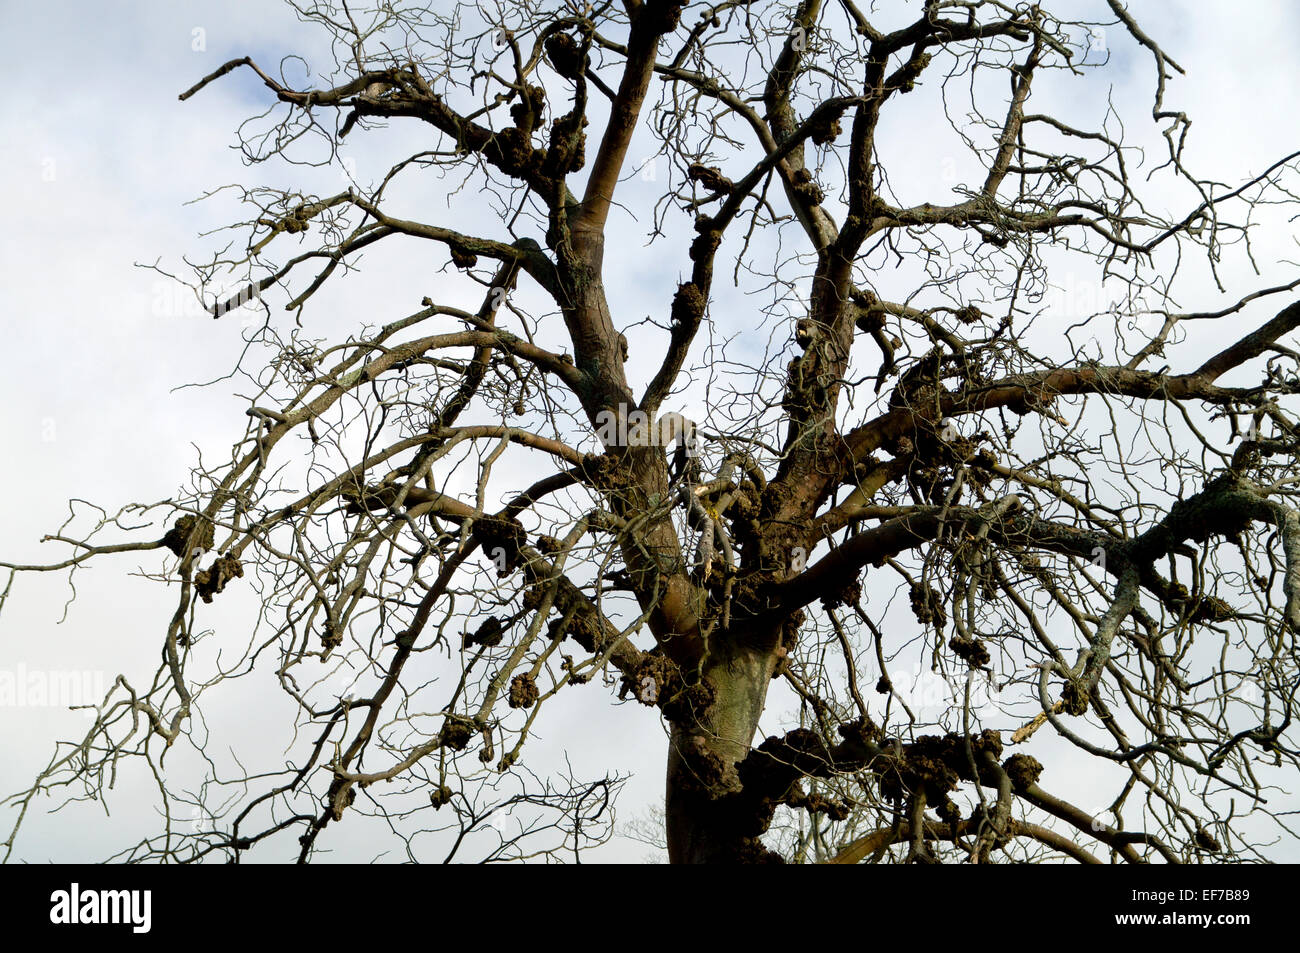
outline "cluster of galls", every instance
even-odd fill
[[[706,296],[694,282],[686,282],[679,285],[671,304],[670,315],[673,325],[678,327],[695,328],[700,323],[707,301]]]
[[[891,79],[892,83],[890,89],[904,95],[914,90],[916,81],[919,76],[932,60],[932,53],[925,52],[910,60],[898,69]]]
[[[449,247],[449,252],[451,260],[455,266],[463,270],[468,270],[476,265],[478,260],[477,255],[461,245],[453,243]],[[431,306],[431,300],[425,299],[429,302],[425,306]]]
[[[1183,583],[1169,582],[1161,593],[1162,600],[1171,611],[1192,623],[1219,622],[1235,618],[1238,614],[1231,604],[1216,596],[1199,593],[1193,594]],[[1267,588],[1267,581],[1257,577],[1254,583],[1261,588]]]
[[[707,680],[693,676],[688,678],[674,662],[656,648],[646,653],[636,668],[620,677],[619,700],[626,698],[629,693],[639,702],[649,707],[659,707],[669,721],[684,725],[698,723],[715,698],[716,692]],[[654,686],[654,693],[644,690],[649,684]]]
[[[552,122],[549,139],[549,146],[542,167],[543,174],[552,178],[559,178],[568,173],[580,171],[585,164],[585,149],[586,137],[582,129],[589,124],[587,118],[575,109],[559,117]]]
[[[658,36],[674,31],[680,23],[681,12],[684,2],[670,0],[666,2],[650,2],[641,4],[638,9],[636,27],[643,27]]]
[[[198,553],[211,549],[215,542],[215,527],[210,520],[190,514],[179,518],[172,528],[166,533],[161,541],[163,546],[182,559],[186,554],[186,544],[193,532],[195,536],[189,552]],[[208,568],[195,574],[194,579],[195,588],[204,603],[211,603],[215,594],[220,593],[231,579],[242,577],[244,573],[240,560],[233,555],[218,556]]]
[[[935,588],[913,583],[910,587],[909,596],[910,604],[914,615],[918,622],[923,625],[934,624],[936,628],[941,629],[946,625],[947,617],[942,595]]]
[[[509,111],[514,127],[525,135],[530,134],[537,126],[544,112],[546,100],[544,91],[540,86],[525,84],[523,92],[518,101],[511,106]]]
[[[467,747],[475,732],[475,727],[472,721],[461,716],[447,715],[439,735],[443,746],[459,751]]]
[[[552,641],[570,638],[586,651],[594,653],[604,647],[604,636],[597,618],[593,613],[574,613],[556,616],[549,621],[547,629],[547,637]]]
[[[1004,762],[1002,766],[1012,783],[1014,789],[1023,790],[1036,783],[1044,770],[1043,765],[1034,757],[1024,754],[1013,754]]]
[[[984,498],[983,490],[993,482],[997,475],[992,471],[998,460],[991,450],[979,447],[980,443],[992,440],[988,432],[980,431],[969,437],[955,435],[946,440],[941,438],[938,431],[918,430],[905,448],[902,437],[895,448],[901,456],[909,450],[915,461],[907,474],[911,482],[925,499],[935,505],[944,505],[955,482],[957,469],[965,467],[965,486],[971,488],[980,498]]]
[[[945,468],[933,466],[919,466],[912,469],[909,474],[910,480],[926,501],[937,506],[944,504],[955,482],[955,474]]]
[[[832,110],[828,110],[818,120],[811,130],[809,137],[813,143],[819,146],[823,146],[834,142],[842,132],[840,120],[847,108],[847,104]]]
[[[283,218],[278,221],[272,222],[265,219],[259,219],[257,223],[271,226],[274,231],[295,234],[303,232],[308,229],[312,212],[304,202],[293,209]]]
[[[543,602],[544,592],[542,585],[533,584],[526,587],[523,591],[521,599],[521,603],[524,610],[531,612],[538,610]]]
[[[615,458],[606,453],[586,453],[578,465],[578,469],[583,482],[594,489],[604,491],[612,490],[627,480]]]
[[[1070,678],[1065,681],[1061,691],[1061,699],[1066,713],[1077,717],[1086,713],[1089,707],[1089,694],[1079,679]]]
[[[210,521],[194,515],[186,515],[179,518],[172,528],[163,536],[162,545],[182,559],[186,554],[185,543],[195,529],[196,522],[202,519],[191,551],[199,552],[211,549],[214,543],[214,526]]]
[[[322,628],[321,637],[322,647],[328,651],[342,644],[343,640],[343,632],[341,627],[332,619],[327,619]]]
[[[939,407],[943,397],[959,397],[971,387],[984,384],[987,380],[987,373],[980,362],[986,352],[977,350],[960,354],[948,354],[941,346],[936,346],[916,360],[902,373],[889,401],[890,409],[905,408],[931,412]],[[864,330],[883,327],[884,313],[876,298],[868,292],[853,296],[853,302],[859,312],[855,322]],[[982,316],[978,309],[966,308],[957,313],[969,316]],[[957,381],[954,389],[947,388],[943,382],[949,379]]]
[[[845,801],[829,797],[816,792],[809,794],[797,783],[792,789],[785,802],[790,808],[803,809],[810,814],[823,814],[830,820],[839,822],[847,819],[851,813],[851,809]]]
[[[474,522],[471,532],[472,538],[489,558],[494,558],[498,551],[504,554],[504,559],[498,573],[499,577],[507,577],[517,566],[519,561],[520,547],[527,541],[527,534],[522,524],[516,519],[496,516],[484,516]]]
[[[983,640],[976,638],[965,638],[955,635],[948,643],[949,648],[959,657],[975,668],[986,668],[992,659]]]
[[[945,356],[941,349],[936,347],[916,361],[903,372],[890,396],[889,403],[890,410],[903,409],[932,412],[939,407],[942,398],[950,394],[943,384]]]
[[[821,205],[825,198],[825,193],[813,179],[812,174],[807,168],[801,168],[792,175],[792,187],[793,191],[813,205]]]
[[[326,794],[326,804],[330,809],[332,818],[336,821],[341,820],[344,811],[354,803],[356,798],[356,788],[349,781],[336,777],[332,782]]]
[[[795,729],[780,737],[768,737],[737,766],[737,773],[748,809],[737,813],[739,818],[747,818],[750,828],[744,833],[756,836],[766,829],[780,804],[825,814],[834,820],[845,820],[850,813],[848,805],[836,799],[807,793],[800,784],[804,776],[826,776],[844,767],[837,764],[836,755],[821,735],[811,729]],[[850,747],[873,747],[880,738],[879,729],[867,719],[859,719],[839,726],[839,733]]]
[[[553,557],[557,555],[561,552],[563,545],[559,539],[550,535],[542,534],[537,537],[536,542],[536,547],[540,552],[549,557]]]
[[[472,633],[463,633],[463,644],[467,649],[474,646],[495,647],[502,642],[505,630],[502,620],[495,616],[490,616]]]
[[[215,594],[220,593],[230,579],[239,578],[244,575],[242,565],[239,559],[231,555],[218,557],[206,570],[198,572],[194,578],[195,587],[204,603],[211,603]]]
[[[558,31],[544,41],[544,48],[551,65],[560,76],[571,81],[577,81],[590,63],[590,57],[584,55],[579,44],[572,35]]]
[[[773,667],[772,679],[780,677],[789,665],[789,659],[797,645],[802,627],[807,619],[806,613],[801,609],[789,615],[783,622],[779,630],[778,639],[774,652],[777,658],[777,664]]]
[[[851,607],[859,605],[862,595],[861,583],[859,577],[856,577],[837,591],[822,594],[820,598],[824,610],[828,612],[840,606]]]
[[[581,169],[585,163],[585,134],[582,130],[588,123],[578,107],[552,121],[547,150],[535,148],[531,142],[532,135],[541,123],[546,104],[545,91],[539,86],[526,84],[520,99],[509,108],[514,128],[506,128],[495,135],[494,145],[504,171],[516,176],[532,171],[548,178],[558,178]]]
[[[539,172],[545,157],[543,150],[533,147],[529,140],[529,134],[518,128],[509,128],[497,133],[493,140],[492,152],[494,150],[499,165],[507,174],[517,177],[526,177],[530,171]]]
[[[949,797],[962,781],[973,782],[970,760],[966,747],[967,737],[958,733],[949,733],[943,736],[923,736],[902,747],[901,752],[885,751],[874,759],[869,767],[878,780],[881,796],[887,800],[898,802],[917,792],[924,792],[928,804],[933,805],[942,818],[953,811],[960,820],[960,810]],[[988,729],[969,739],[976,765],[981,764],[981,756],[986,752],[997,758],[1001,756],[1002,744],[999,732]],[[988,783],[997,783],[985,773],[978,780]]]
[[[527,672],[514,676],[511,682],[507,701],[510,709],[531,708],[539,700],[540,692],[533,676]]]
[[[782,400],[782,409],[796,420],[804,419],[826,404],[829,387],[834,383],[834,378],[829,375],[817,372],[818,361],[813,350],[794,356],[787,366],[787,375]]]
[[[1234,618],[1238,612],[1227,602],[1214,596],[1202,595],[1197,600],[1189,618],[1191,622],[1221,622]]]
[[[701,808],[706,824],[723,838],[734,841],[726,856],[714,859],[747,863],[763,862],[782,863],[782,858],[763,847],[759,838],[768,829],[778,806],[785,804],[842,821],[850,815],[850,806],[835,798],[807,793],[800,783],[804,776],[824,776],[845,766],[836,764],[836,755],[821,736],[809,729],[796,729],[781,737],[768,737],[735,766],[726,765],[699,737],[688,738],[680,752],[686,765],[681,788],[705,795]],[[866,718],[838,726],[839,733],[849,748],[871,750],[881,740],[879,729]]]

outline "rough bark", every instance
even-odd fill
[[[764,706],[776,660],[772,651],[735,645],[710,663],[703,676],[712,689],[712,704],[693,721],[673,724],[669,742],[666,785],[666,811],[669,858],[671,863],[708,863],[748,861],[762,855],[754,839],[763,831],[755,829],[742,806],[727,797],[742,790],[735,766],[748,755]]]

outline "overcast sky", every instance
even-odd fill
[[[258,181],[231,147],[237,124],[266,106],[264,91],[246,80],[216,83],[185,104],[176,95],[227,59],[248,54],[273,62],[289,51],[319,52],[320,38],[275,2],[156,1],[35,3],[3,1],[0,48],[5,94],[0,100],[0,171],[9,187],[0,237],[4,372],[0,382],[0,560],[53,561],[67,551],[39,540],[62,524],[72,497],[107,507],[170,497],[185,482],[201,451],[209,460],[226,456],[246,421],[236,384],[177,389],[228,374],[242,348],[238,325],[198,314],[142,264],[183,271],[181,256],[205,247],[198,235],[224,224],[228,204],[184,204],[221,184]],[[1300,86],[1300,6],[1281,2],[1211,3],[1139,2],[1130,8],[1188,72],[1168,89],[1168,104],[1194,118],[1189,152],[1199,172],[1235,182],[1297,147],[1295,95]],[[0,618],[0,670],[76,670],[148,680],[156,660],[173,594],[129,573],[158,566],[157,553],[105,561],[76,575],[77,601],[59,625],[70,591],[66,574],[21,577]],[[580,777],[611,769],[634,774],[620,806],[624,819],[638,814],[661,798],[665,738],[643,708],[610,706],[604,689],[593,683],[549,723],[530,756],[554,766],[568,756]],[[126,845],[122,831],[149,828],[153,807],[147,779],[128,777],[112,800],[113,824],[97,805],[28,821],[16,854],[29,861],[99,859]],[[53,707],[0,707],[0,794],[19,789],[49,756],[53,739],[68,737],[78,717]],[[624,323],[666,306],[682,262],[679,247],[609,258]],[[1130,129],[1150,120],[1151,59],[1113,33],[1113,68],[1093,78],[1087,94],[1099,110],[1109,94]],[[359,282],[347,307],[319,317],[322,333],[348,327],[360,313],[374,324],[408,314],[427,288],[388,278],[412,259],[407,251],[377,281]],[[910,174],[922,183],[943,174],[943,157],[923,155],[935,117],[892,115],[886,150],[908,142]],[[1266,277],[1284,277],[1297,255],[1291,235],[1277,229],[1259,254]],[[219,710],[233,718],[278,691],[270,679],[259,685],[239,684]],[[350,842],[347,823],[329,833],[340,858],[370,859],[363,843]],[[647,849],[624,839],[601,854],[606,859],[640,859]],[[1233,298],[1264,282],[1233,264]],[[256,719],[223,734],[226,743],[256,742]],[[1214,306],[1207,283],[1205,301],[1184,300],[1188,309]],[[616,227],[641,236],[648,226],[622,221]],[[1271,305],[1250,313],[1253,322],[1272,315]],[[364,168],[369,154],[358,145],[355,158]]]

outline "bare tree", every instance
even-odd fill
[[[1263,320],[1253,304],[1300,285],[1236,289],[1228,306],[1185,313],[1175,305],[1175,278],[1190,268],[1217,277],[1224,254],[1251,255],[1251,212],[1294,202],[1295,153],[1234,187],[1199,177],[1183,160],[1191,121],[1165,101],[1179,65],[1113,0],[1085,21],[995,0],[930,0],[880,14],[850,0],[522,2],[448,8],[384,0],[295,3],[300,18],[328,32],[337,59],[320,81],[296,81],[302,62],[230,61],[180,96],[186,101],[232,72],[259,77],[269,110],[239,130],[248,162],[339,164],[339,146],[385,125],[423,130],[427,146],[335,194],[239,186],[249,210],[236,244],[193,268],[212,315],[261,313],[247,427],[228,464],[198,469],[188,498],[167,504],[159,532],[127,532],[122,517],[55,537],[73,548],[66,561],[11,570],[60,570],[114,553],[158,550],[157,576],[179,586],[159,669],[144,686],[120,676],[90,732],[9,802],[25,812],[37,793],[74,784],[101,790],[120,761],[141,757],[157,770],[171,818],[162,754],[180,741],[194,746],[198,697],[240,672],[271,666],[299,714],[297,755],[194,796],[211,825],[152,837],[125,852],[132,859],[232,857],[287,834],[309,860],[329,827],[360,811],[381,815],[415,858],[413,830],[444,829],[452,858],[496,811],[526,805],[516,827],[498,827],[492,857],[571,856],[609,836],[618,779],[533,778],[520,756],[556,694],[591,680],[667,722],[666,840],[671,861],[984,862],[1049,859],[1192,862],[1256,859],[1290,829],[1270,789],[1294,780],[1300,566],[1295,407],[1298,354],[1282,342],[1300,323],[1300,301]],[[333,342],[309,338],[313,301],[383,243],[407,237],[436,250],[446,293]],[[1156,159],[1121,142],[1119,106],[1091,125],[1031,109],[1033,88],[1088,90],[1105,55],[1097,36],[1151,59]],[[606,256],[625,255],[630,221],[670,244],[692,226],[680,273],[647,317],[617,313]],[[238,661],[202,652],[204,606],[234,586],[257,586],[261,624]],[[918,111],[964,146],[940,184],[941,157],[890,137],[898,116]],[[1120,293],[1082,310],[1056,301],[1048,275],[1064,271]],[[797,704],[797,725],[754,744],[773,684]],[[1091,766],[1098,795],[1054,778],[1028,750]],[[431,174],[446,186],[447,212],[417,202],[410,181]],[[925,195],[902,183],[919,160],[935,168]],[[915,692],[925,678],[952,689],[935,704]],[[244,289],[213,298],[211,288],[235,277]]]

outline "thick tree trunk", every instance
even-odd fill
[[[704,863],[737,862],[755,858],[754,838],[761,832],[734,796],[741,788],[734,764],[747,756],[763,709],[776,658],[771,649],[733,648],[725,656],[712,658],[704,676],[714,689],[713,702],[692,725],[673,725],[668,752],[666,787],[666,820],[669,857],[671,863]]]

